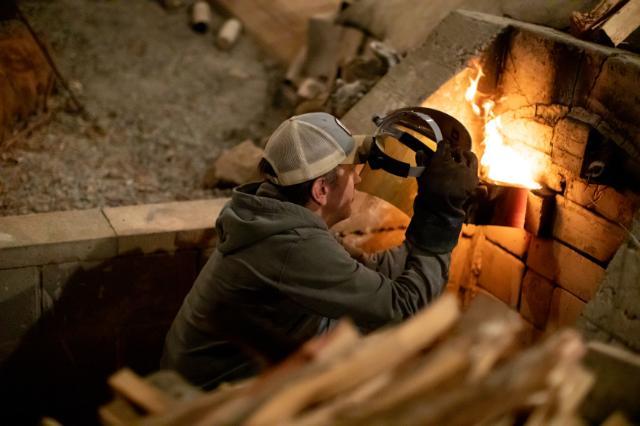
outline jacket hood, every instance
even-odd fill
[[[231,199],[222,210],[216,222],[216,230],[218,234],[218,242],[217,249],[224,254],[238,250],[274,235],[288,232],[296,228],[313,228],[328,229],[321,217],[304,207],[290,202],[284,201],[276,186],[268,182],[257,182],[239,186],[233,190]]]

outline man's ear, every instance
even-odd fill
[[[328,185],[325,178],[322,177],[315,180],[312,185],[311,190],[311,197],[314,202],[321,206],[326,205],[329,191]]]

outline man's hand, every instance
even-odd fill
[[[443,142],[439,144],[437,151],[431,159],[425,164],[422,153],[417,153],[416,162],[427,167],[425,171],[418,179],[418,193],[414,201],[414,216],[407,231],[407,238],[416,246],[435,253],[445,253],[451,250],[455,246],[465,215],[464,205],[477,188],[478,182],[478,162],[475,154],[469,151],[452,151],[447,143]]]

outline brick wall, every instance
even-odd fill
[[[637,58],[621,60],[616,51],[584,43],[555,32],[521,29],[513,32],[505,47],[504,63],[495,86],[496,97],[501,99],[496,108],[504,126],[503,133],[510,142],[524,150],[538,167],[538,178],[547,188],[543,191],[530,193],[525,226],[522,230],[467,226],[455,251],[450,286],[459,289],[467,300],[482,291],[487,291],[518,311],[536,329],[542,331],[575,324],[584,307],[595,295],[610,261],[625,239],[639,205],[639,193],[632,191],[634,181],[615,187],[591,183],[580,177],[586,167],[588,145],[595,136],[624,150],[627,158],[634,158],[640,145],[637,129],[638,103],[630,94],[638,91],[630,76],[640,76],[640,62]]]
[[[639,194],[627,188],[639,185],[632,178],[612,186],[590,183],[581,176],[594,141],[619,149],[625,159],[618,164],[608,164],[613,169],[639,170],[640,136],[637,118],[640,114],[637,83],[640,78],[640,62],[637,55],[585,42],[551,29],[469,12],[459,11],[448,16],[420,47],[408,53],[402,63],[392,69],[344,118],[346,124],[359,132],[371,131],[369,116],[400,107],[419,104],[448,112],[465,124],[474,139],[474,147],[479,148],[482,122],[474,117],[464,97],[470,78],[476,77],[475,64],[481,63],[486,76],[480,82],[479,90],[498,101],[494,112],[502,118],[504,137],[525,151],[538,167],[538,178],[546,189],[529,193],[525,229],[515,230],[466,226],[452,257],[449,290],[460,292],[465,300],[478,294],[492,294],[521,313],[534,329],[540,331],[574,323],[585,304],[594,297],[611,259],[624,240],[638,206]],[[360,189],[380,196],[409,214],[415,190],[415,180],[396,178],[382,172],[365,169]],[[384,248],[384,244],[376,245],[376,236],[363,234],[352,238],[366,241],[370,247]],[[413,154],[405,149],[397,158],[409,159]]]

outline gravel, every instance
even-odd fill
[[[227,195],[229,190],[204,189],[202,182],[206,171],[221,151],[250,138],[258,143],[292,112],[273,103],[275,91],[285,71],[263,54],[250,37],[245,34],[231,51],[223,52],[214,47],[214,35],[224,19],[214,14],[211,31],[203,36],[190,30],[186,7],[170,14],[152,0],[24,0],[19,4],[36,30],[46,41],[62,73],[93,119],[87,120],[70,110],[68,96],[60,87],[50,99],[51,121],[5,149],[0,148],[0,216],[42,212],[208,198]]]

